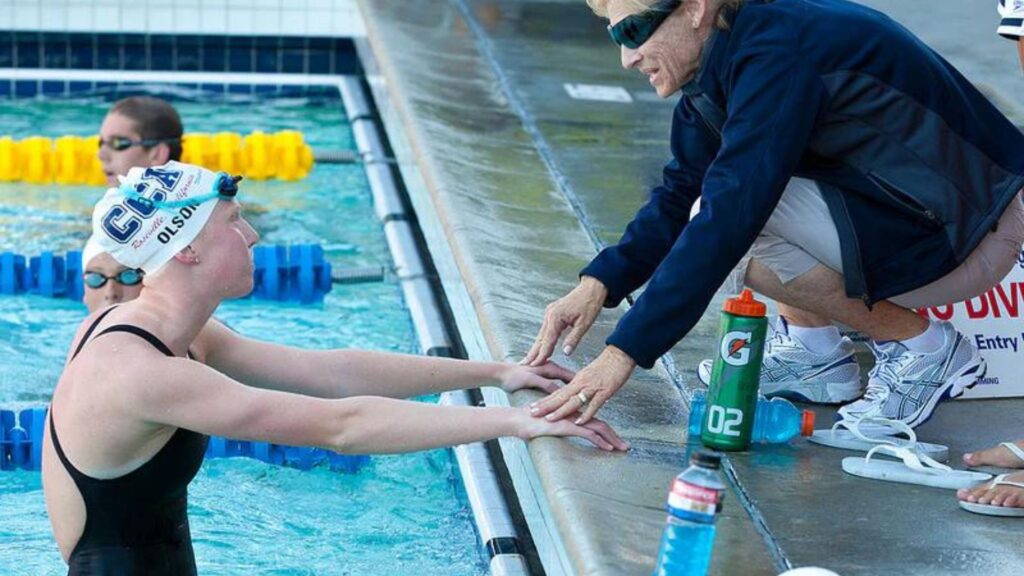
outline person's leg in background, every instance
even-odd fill
[[[759,389],[765,396],[827,404],[838,404],[848,402],[862,396],[863,389],[853,343],[842,336],[830,319],[812,311],[778,302],[779,318],[771,323],[764,353]],[[788,184],[775,210],[745,259],[737,267],[723,288],[729,292],[738,292],[748,282],[752,262],[769,267],[775,283],[786,283],[807,273],[825,257],[800,248],[797,244],[818,244],[824,246],[820,251],[834,254],[834,260],[839,261],[839,238],[834,226],[822,226],[821,222],[832,223],[827,208],[814,181],[794,177]],[[698,367],[698,376],[705,384],[709,383],[713,364],[712,360],[703,360]]]
[[[1010,205],[1002,217],[996,231],[988,235],[962,265],[946,276],[924,287],[888,301],[878,302],[870,309],[859,300],[846,297],[838,255],[818,249],[829,242],[806,243],[820,262],[801,275],[781,278],[779,263],[753,257],[746,271],[746,285],[780,303],[780,310],[786,319],[818,327],[827,322],[842,323],[870,337],[877,362],[870,374],[867,393],[863,399],[840,409],[843,418],[858,418],[868,414],[898,419],[912,426],[920,425],[930,417],[937,403],[944,398],[956,396],[982,376],[984,365],[975,347],[947,323],[925,320],[912,309],[959,301],[982,294],[1002,279],[1016,262],[1024,236],[1024,209],[1019,200]],[[808,242],[797,234],[786,242]],[[788,234],[786,229],[775,229],[774,234]]]

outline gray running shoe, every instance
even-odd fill
[[[812,352],[797,339],[789,335],[787,322],[780,316],[769,328],[760,377],[760,392],[767,397],[780,397],[796,401],[829,404],[844,403],[859,397],[862,393],[859,366],[856,361],[854,347],[849,338],[843,337],[834,350],[824,354]],[[710,382],[713,360],[702,360],[698,366],[698,379],[706,385]]]
[[[871,346],[877,362],[870,372],[867,390],[863,398],[839,409],[839,418],[853,420],[868,416],[898,420],[913,428],[929,420],[940,401],[960,396],[964,390],[974,386],[986,373],[986,365],[978,350],[949,323],[942,323],[945,340],[941,349],[931,353],[913,353],[897,340]]]

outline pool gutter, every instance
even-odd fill
[[[402,288],[422,350],[426,355],[454,357],[455,348],[431,282],[414,232],[415,220],[408,212],[377,126],[376,117],[361,80],[356,77],[343,77],[338,84],[355,139],[358,152],[363,158],[377,216],[384,227],[386,239],[394,260],[395,271]],[[453,450],[457,460],[483,548],[489,559],[491,573],[497,576],[529,575],[530,571],[494,466],[483,443],[457,445]],[[442,393],[440,403],[449,406],[472,406],[475,402],[466,390]]]

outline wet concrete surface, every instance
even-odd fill
[[[848,475],[841,470],[841,459],[856,454],[798,440],[787,446],[759,446],[748,453],[730,457],[742,482],[768,520],[768,527],[794,565],[822,565],[842,574],[1018,574],[1024,569],[1024,554],[1019,545],[1022,527],[1011,519],[990,518],[967,513],[958,508],[952,491],[940,489],[868,480]],[[977,400],[941,405],[932,420],[917,430],[921,439],[950,446],[950,465],[959,468],[963,452],[989,446],[1019,434],[1021,401]],[[835,410],[814,406],[820,429],[833,423]]]
[[[412,144],[411,159],[419,165],[495,359],[519,360],[533,341],[546,305],[574,287],[578,271],[604,245],[615,242],[669,159],[668,130],[674,99],[659,101],[641,76],[618,68],[618,51],[607,39],[603,21],[592,16],[583,1],[441,0],[411,3],[398,0],[362,0],[371,45]],[[1019,546],[1020,522],[974,516],[958,510],[952,492],[864,480],[843,474],[839,463],[848,453],[800,442],[785,446],[761,447],[729,458],[737,489],[731,492],[719,528],[712,570],[716,574],[775,574],[784,566],[820,565],[845,574],[1008,574],[1024,572],[1024,550]],[[603,455],[579,443],[547,439],[531,442],[530,452],[575,572],[582,574],[650,574],[664,519],[664,500],[671,478],[685,466],[687,408],[681,393],[697,385],[693,369],[714,347],[720,293],[692,333],[668,354],[675,376],[664,365],[638,373],[601,412],[635,447],[628,455]],[[962,452],[1024,435],[1019,416],[1024,400],[959,402],[941,407],[935,418],[921,429],[922,439],[949,444],[955,462]],[[983,34],[959,60],[981,73],[1013,56],[1011,44],[994,36],[994,9]],[[557,359],[576,369],[595,357],[625,308],[605,311],[573,358]],[[574,100],[568,96],[564,83],[612,86],[630,102]],[[932,25],[917,13],[923,2],[874,1],[911,27]],[[1012,101],[1002,80],[988,83],[995,96]],[[834,410],[819,409],[819,422],[831,422]],[[537,396],[523,392],[512,400],[519,405]],[[944,4],[938,12],[951,19],[956,10]],[[938,38],[958,50],[965,42]],[[922,36],[942,36],[926,27]]]

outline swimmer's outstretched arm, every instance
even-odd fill
[[[478,362],[403,354],[376,352],[349,349],[331,350],[305,350],[259,341],[241,336],[215,321],[210,321],[201,336],[206,352],[206,364],[247,385],[316,396],[322,398],[339,398],[368,395],[403,398],[481,386],[499,386],[509,392],[524,388],[534,388],[546,393],[555,392],[559,387],[558,381],[567,382],[574,376],[573,372],[555,364],[531,368],[509,363]]]
[[[231,438],[303,446],[321,446],[348,454],[409,452],[509,436],[531,439],[541,436],[578,436],[605,450],[623,450],[628,447],[608,425],[596,419],[580,427],[567,420],[552,422],[532,417],[525,408],[497,408],[453,407],[375,397],[359,397],[332,400],[246,386],[204,365],[179,358],[149,358],[126,358],[105,384],[117,387],[118,394],[112,395],[125,413],[154,424],[168,425]]]

